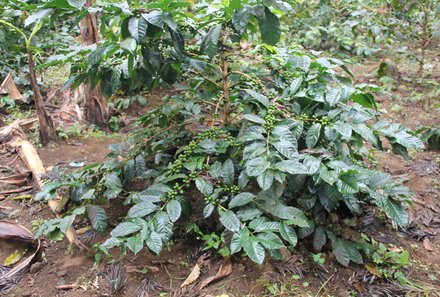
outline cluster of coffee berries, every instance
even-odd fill
[[[261,90],[265,87],[264,86],[261,80],[256,74],[252,73],[250,73],[249,76],[252,77],[252,81],[249,82],[253,87],[259,90]]]
[[[305,121],[309,120],[309,119],[308,115],[303,113],[304,114],[299,115],[298,118],[300,120],[304,122]]]
[[[327,116],[322,116],[320,120],[322,125],[329,125],[330,122]]]
[[[208,205],[209,203],[212,204],[217,205],[219,201],[219,198],[217,197],[210,196],[206,196],[204,199],[204,200]]]
[[[214,139],[218,138],[219,137],[221,133],[220,129],[216,127],[213,127],[203,132],[198,135],[197,135],[196,139],[198,140],[202,140],[207,138]]]
[[[275,114],[276,108],[274,105],[270,105],[268,109],[268,111],[264,119],[266,122],[263,126],[263,127],[267,132],[271,132],[273,130],[275,122]]]
[[[170,199],[174,199],[180,194],[181,196],[184,192],[184,188],[185,189],[189,188],[190,185],[192,180],[194,180],[197,176],[197,172],[195,171],[191,171],[188,176],[188,177],[183,180],[182,183],[183,184],[175,183],[173,189],[167,193],[167,198]]]
[[[184,193],[183,186],[184,185],[179,185],[179,183],[176,183],[173,188],[172,190],[167,193],[167,199],[174,199],[178,196],[176,195],[182,194]]]
[[[224,190],[227,192],[234,195],[238,194],[240,192],[240,188],[236,185],[229,185],[231,186],[226,186],[225,185]]]

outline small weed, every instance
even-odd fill
[[[403,285],[407,285],[411,283],[406,277],[402,270],[410,266],[410,259],[408,251],[393,245],[387,245],[378,242],[373,239],[369,239],[366,235],[361,235],[367,242],[365,251],[374,265],[367,265],[368,270],[375,275],[379,275],[386,279],[394,279]]]
[[[318,254],[313,254],[312,257],[314,262],[321,264],[324,264],[325,263],[325,259],[322,255],[321,253],[316,253]]]
[[[79,137],[81,136],[84,129],[84,126],[79,123],[75,123],[71,126],[67,128],[66,129],[62,123],[56,129],[57,134],[60,139],[65,140],[74,137]]]
[[[120,130],[120,125],[121,121],[120,117],[116,116],[111,116],[109,120],[109,126],[110,130],[116,132]]]
[[[73,244],[69,244],[67,247],[66,254],[69,255],[73,255],[74,253],[74,248],[75,248]]]
[[[5,106],[7,111],[11,108],[15,107],[15,101],[8,96],[4,96],[0,98],[0,107],[5,108]]]
[[[45,221],[43,218],[39,218],[35,220],[33,220],[31,224],[32,228],[31,228],[33,233],[35,233],[41,226]]]
[[[265,296],[315,296],[307,289],[310,283],[306,282],[302,283],[302,288],[298,286],[294,283],[288,281],[278,282],[280,283],[274,282],[270,282],[267,280],[262,280],[262,285],[267,291],[269,295],[262,295]]]
[[[187,227],[187,233],[193,232],[197,234],[197,239],[205,242],[205,246],[203,250],[216,249],[219,253],[219,254],[225,257],[229,255],[230,253],[229,249],[224,245],[225,241],[223,234],[223,232],[220,236],[213,232],[208,234],[203,233],[196,224],[189,224]]]

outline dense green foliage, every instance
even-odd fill
[[[325,245],[331,246],[336,259],[342,264],[362,263],[363,259],[357,245],[343,236],[341,229],[328,221],[331,214],[342,218],[360,215],[365,205],[374,204],[398,226],[405,226],[408,220],[406,208],[411,201],[411,193],[387,175],[370,168],[368,161],[371,151],[383,149],[382,140],[387,139],[393,151],[408,158],[408,150],[423,149],[423,143],[408,129],[401,125],[380,120],[373,94],[378,87],[363,84],[355,85],[350,81],[351,74],[343,61],[316,53],[308,54],[296,46],[276,46],[281,37],[280,15],[292,12],[292,7],[283,1],[214,1],[199,3],[188,9],[188,3],[162,1],[149,3],[147,12],[142,8],[109,10],[104,16],[116,26],[116,31],[104,20],[105,41],[87,55],[87,62],[73,65],[79,76],[91,80],[91,73],[100,73],[101,86],[118,87],[126,79],[138,81],[131,86],[140,86],[181,81],[175,95],[164,97],[164,103],[138,120],[139,127],[127,144],[113,147],[108,162],[88,166],[83,170],[49,180],[35,199],[50,200],[59,188],[67,188],[75,207],[61,218],[46,221],[36,234],[59,240],[78,215],[88,218],[93,228],[102,234],[108,227],[108,217],[102,205],[120,199],[130,207],[124,220],[111,230],[110,236],[98,249],[106,254],[109,248],[119,247],[137,253],[146,246],[156,255],[171,241],[177,224],[187,224],[187,231],[199,236],[206,233],[205,239],[220,239],[221,243],[208,244],[226,255],[243,252],[256,263],[263,263],[266,253],[279,259],[283,247],[293,248],[302,240],[310,238],[314,249],[319,252]],[[249,50],[242,50],[240,43],[243,39],[256,44]],[[133,185],[141,183],[140,189]]]
[[[403,47],[404,42],[418,40],[422,48],[428,39],[428,43],[438,41],[440,37],[440,2],[428,0],[390,1],[386,3],[380,0],[356,1],[358,0],[342,1],[318,0],[314,1],[300,1],[296,4],[294,9],[296,17],[288,19],[290,31],[295,39],[299,41],[304,47],[319,50],[328,50],[336,54],[350,53],[360,56],[370,56],[385,48],[389,50],[395,47],[401,48],[401,51],[407,51],[409,55],[421,59],[413,49],[408,49]]]

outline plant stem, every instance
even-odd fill
[[[52,119],[48,114],[45,108],[43,99],[37,82],[35,70],[35,64],[31,50],[28,46],[27,48],[28,62],[30,83],[34,96],[35,105],[39,123],[40,136],[42,145],[46,145],[52,141],[57,141],[57,137]]]
[[[220,54],[221,59],[222,79],[223,95],[224,109],[223,113],[224,125],[227,125],[229,122],[229,92],[230,82],[228,78],[229,73],[228,72],[228,63],[227,58],[226,51],[224,46],[226,38],[226,34],[222,36],[220,45],[221,47],[221,56]]]

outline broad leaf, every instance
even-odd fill
[[[237,233],[234,233],[231,240],[230,249],[231,254],[237,253],[237,252],[241,251],[242,247],[241,240],[241,234]]]
[[[283,238],[284,239],[291,244],[292,247],[296,246],[298,239],[298,238],[295,231],[293,227],[290,226],[283,223],[280,223],[279,230],[280,234]]]
[[[105,231],[107,227],[108,222],[108,218],[105,211],[102,207],[90,204],[86,206],[87,212],[87,214],[92,226],[98,233],[103,234]]]
[[[344,175],[340,175],[338,180],[336,181],[336,185],[340,193],[345,194],[354,194],[358,192],[359,190],[359,186],[357,181],[355,177],[351,175],[343,174]]]
[[[270,164],[265,158],[258,157],[248,161],[246,164],[246,172],[248,176],[259,176],[269,168]]]
[[[142,226],[138,224],[131,222],[123,222],[115,227],[111,232],[111,235],[115,237],[123,237],[129,235],[138,231],[142,228]]]
[[[318,123],[316,123],[312,125],[307,132],[306,137],[306,144],[308,148],[313,148],[317,143],[320,137],[322,124]]]
[[[314,250],[318,252],[322,250],[322,248],[326,243],[326,235],[324,229],[320,226],[319,226],[315,229],[313,241],[313,246]]]
[[[233,211],[227,210],[228,211],[221,212],[220,215],[220,221],[225,228],[233,232],[238,232],[240,229],[241,225],[240,221],[236,215]]]
[[[275,234],[271,232],[267,233],[262,233],[258,234],[256,238],[258,242],[260,242],[265,248],[270,249],[279,249],[284,247],[284,245],[279,237]]]
[[[265,120],[258,116],[253,114],[244,114],[243,117],[245,119],[252,122],[260,124],[265,124],[266,122]]]
[[[172,221],[170,222],[175,222],[180,218],[182,209],[181,207],[181,203],[177,200],[171,200],[171,201],[167,203],[166,207],[169,218]]]
[[[139,43],[142,41],[145,36],[148,26],[148,24],[146,20],[142,17],[136,18],[138,17],[132,17],[128,22],[128,30],[131,36],[132,37]]]
[[[207,204],[204,208],[203,212],[203,216],[205,219],[209,217],[210,217],[213,212],[215,208],[215,205],[211,203]]]
[[[262,190],[267,190],[272,186],[274,179],[274,172],[271,170],[267,170],[257,177],[257,181],[259,185]]]
[[[211,27],[203,38],[201,45],[201,52],[205,53],[207,55],[212,59],[217,52],[218,48],[218,46],[221,30],[222,28],[220,24],[218,24]]]
[[[203,178],[196,178],[195,181],[196,186],[199,191],[205,196],[209,196],[213,191],[213,185],[205,179]]]
[[[86,2],[86,0],[67,0],[67,1],[69,5],[78,9],[81,9],[84,5]]]
[[[256,101],[260,103],[265,107],[268,108],[269,106],[269,99],[265,96],[253,90],[249,89],[245,89],[244,91],[251,97]]]
[[[307,174],[310,172],[309,171],[305,165],[301,163],[296,160],[286,160],[275,164],[275,168],[283,172],[285,172],[293,175],[298,174]]]
[[[358,264],[362,264],[363,262],[362,257],[361,255],[352,242],[345,240],[337,238],[336,239],[332,244],[333,246],[333,252],[338,262],[344,266],[348,266],[349,262],[352,261]]]
[[[248,192],[244,192],[242,193],[241,193],[232,198],[228,206],[230,208],[232,208],[245,205],[249,203],[256,197],[254,194]]]
[[[156,232],[152,232],[147,236],[146,243],[147,245],[150,250],[156,254],[159,254],[160,250],[161,251],[163,244],[161,236],[157,233]]]
[[[142,249],[144,247],[142,238],[140,237],[142,236],[136,235],[138,236],[134,236],[127,239],[126,244],[129,249],[135,254],[139,253]]]
[[[264,7],[264,11],[257,10],[259,12],[255,14],[258,20],[262,41],[266,43],[271,45],[275,45],[279,40],[281,35],[280,22],[277,16],[271,12],[269,8]]]
[[[396,222],[397,225],[402,226],[406,226],[408,223],[408,215],[405,209],[401,203],[392,199],[382,196],[381,198],[376,200],[376,204],[382,209],[389,218]]]
[[[234,27],[240,35],[243,34],[248,24],[249,20],[250,14],[247,8],[240,8],[235,11],[235,12],[232,19],[232,23]]]
[[[228,184],[232,184],[234,180],[235,171],[233,161],[230,159],[229,159],[225,161],[222,167],[221,176],[227,185]]]
[[[265,256],[265,251],[261,244],[252,236],[248,236],[250,235],[246,233],[243,233],[241,237],[241,243],[243,248],[245,252],[251,260],[259,264],[262,264],[264,260]]]
[[[149,202],[141,202],[136,204],[130,208],[127,215],[129,218],[133,218],[144,217],[157,210],[159,206],[157,206],[152,203],[148,201]]]

